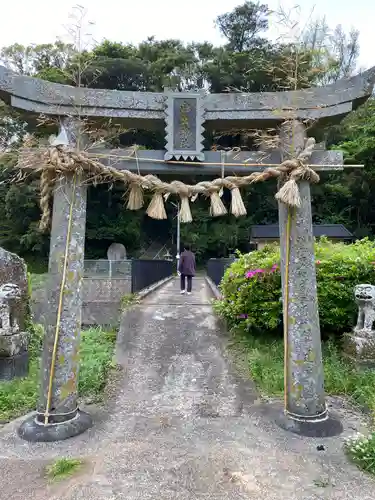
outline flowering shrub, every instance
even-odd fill
[[[345,447],[347,453],[351,460],[364,470],[373,474],[375,474],[375,433],[373,433],[367,437],[361,434],[358,434],[353,437],[346,440]]]
[[[261,250],[242,255],[226,271],[220,287],[224,299],[215,304],[215,308],[227,321],[230,327],[240,326],[255,333],[263,333],[281,330],[282,324],[282,301],[279,245],[270,245]],[[321,329],[324,334],[340,334],[350,330],[355,323],[357,308],[354,299],[353,289],[356,284],[363,283],[375,284],[375,243],[366,239],[347,245],[340,243],[332,243],[323,237],[315,245],[317,281]]]

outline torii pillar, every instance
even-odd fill
[[[24,440],[39,442],[59,441],[73,437],[87,430],[92,424],[91,416],[79,409],[78,402],[78,386],[80,359],[79,354],[81,331],[82,287],[83,282],[86,215],[87,185],[84,181],[83,173],[67,174],[57,181],[54,193],[48,276],[46,294],[46,306],[43,314],[45,333],[41,372],[41,383],[40,396],[36,414],[25,420],[19,429],[19,434]],[[61,121],[60,133],[55,142],[58,145],[81,148],[84,138],[82,123],[78,119],[64,117]]]
[[[284,412],[276,418],[282,427],[295,433],[313,437],[326,437],[336,435],[342,432],[342,426],[339,420],[329,414],[326,406],[324,386],[324,375],[319,318],[313,230],[311,204],[310,185],[308,181],[299,181],[298,185],[301,199],[301,207],[293,209],[279,202],[280,247],[281,257],[281,269],[283,296],[283,318],[285,337],[285,405]],[[282,160],[296,157],[304,149],[306,137],[305,125],[296,119],[282,123],[280,130],[280,137]]]

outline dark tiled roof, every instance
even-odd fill
[[[313,233],[315,237],[325,236],[329,238],[346,239],[352,239],[354,238],[352,234],[346,227],[341,224],[323,224],[319,225],[313,225]],[[252,226],[251,231],[251,240],[260,239],[279,239],[279,228],[278,224],[272,224],[270,225],[256,225]]]

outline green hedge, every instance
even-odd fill
[[[215,308],[227,321],[230,327],[240,327],[253,333],[266,334],[281,331],[282,319],[280,256],[278,245],[270,245],[261,250],[243,255],[227,269],[220,287],[224,299],[215,304]],[[353,244],[333,243],[324,238],[315,243],[316,266],[320,321],[323,335],[338,335],[351,330],[355,323],[357,310],[353,293],[354,286],[361,283],[375,284],[375,242],[364,239]]]

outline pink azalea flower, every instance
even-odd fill
[[[247,271],[246,276],[245,274],[246,278],[253,278],[255,276],[255,272],[253,271]]]

